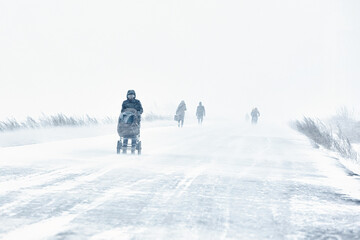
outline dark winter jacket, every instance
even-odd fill
[[[135,99],[130,99],[129,100],[128,95],[134,94],[136,98],[135,90],[129,90],[127,93],[127,100],[123,101],[122,106],[121,112],[125,112],[123,111],[128,108],[133,108],[137,110],[139,114],[141,114],[143,113],[143,109],[140,101],[134,98]]]
[[[197,108],[196,115],[199,119],[200,118],[204,116],[205,116],[205,109],[203,105],[199,105]]]

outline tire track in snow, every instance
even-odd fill
[[[101,205],[108,201],[111,201],[115,196],[120,195],[123,197],[126,196],[131,196],[141,193],[133,189],[135,186],[140,184],[148,183],[152,181],[157,181],[157,179],[152,178],[150,179],[142,179],[127,185],[118,186],[108,190],[99,197],[93,201],[89,203],[83,203],[77,204],[73,207],[67,211],[56,217],[52,217],[41,220],[31,224],[25,225],[8,232],[4,233],[0,233],[0,239],[13,240],[23,239],[24,236],[27,236],[27,240],[44,239],[51,237],[54,237],[67,230],[71,230],[73,226],[70,226],[71,221],[72,221],[79,216],[85,214],[89,211],[96,208]]]
[[[165,197],[165,202],[167,202],[172,198],[180,198],[187,190],[197,177],[201,175],[201,173],[205,172],[206,168],[207,167],[202,165],[193,169],[192,169],[185,174],[183,179],[178,183],[174,190],[170,192],[170,195],[169,193],[166,199]]]
[[[266,152],[270,150],[271,144],[269,137],[265,137],[266,141],[265,146],[261,151],[258,151],[254,154],[252,154],[253,158],[252,157],[253,160],[250,165],[245,168],[238,173],[236,177],[241,178],[247,177],[245,176],[249,174],[249,172],[253,170],[258,163],[261,158],[263,157]],[[226,195],[228,196],[226,206],[224,210],[225,221],[224,222],[224,229],[218,238],[222,240],[227,239],[227,236],[230,229],[230,220],[231,222],[230,215],[230,210],[231,206],[230,199],[233,184],[229,183],[227,186]]]
[[[210,161],[203,156],[202,160],[198,160],[190,166],[186,166],[184,177],[172,189],[170,184],[165,188],[158,189],[156,194],[145,208],[142,209],[140,216],[142,219],[146,219],[146,226],[132,226],[125,228],[115,228],[111,231],[116,232],[127,231],[122,233],[127,234],[128,238],[124,239],[141,238],[145,238],[149,236],[149,231],[154,228],[153,224],[157,222],[165,222],[168,216],[179,207],[177,204],[181,203],[183,198],[193,193],[188,192],[190,188],[198,177],[205,173],[208,174],[210,169],[216,167],[215,162],[222,162],[221,159],[225,157],[223,153],[227,149],[223,147],[215,147],[223,145],[226,140],[224,137],[216,138],[216,134],[212,133],[214,141],[212,141],[213,150],[210,155],[204,155],[211,157]],[[223,194],[226,195],[226,199],[216,199],[216,191],[215,189],[212,196],[217,204],[217,209],[223,209],[223,231],[215,235],[217,235],[216,239],[226,239],[231,224],[230,213],[231,204],[230,203],[231,190],[232,188],[230,183]],[[253,159],[250,166],[248,166],[238,173],[240,178],[245,176],[253,169],[264,154],[270,147],[270,140],[265,137],[265,147],[261,148],[261,150],[256,152],[256,155]],[[188,153],[198,152],[199,146],[194,143],[201,142],[208,142],[208,135],[206,136],[200,135],[192,138],[184,144],[182,140],[183,144],[176,147],[183,149],[185,148]],[[188,214],[196,213],[202,206],[195,206],[187,210]],[[155,209],[161,209],[161,206],[168,206],[166,208],[169,213],[156,212]],[[200,153],[206,153],[209,147],[200,146]],[[166,232],[159,231],[156,236],[166,236]],[[192,225],[196,228],[200,226],[195,221]],[[194,232],[190,235],[194,237],[199,235]],[[186,219],[182,217],[181,221],[186,221]],[[190,206],[186,204],[186,207],[192,207]]]
[[[0,182],[0,195],[4,195],[9,192],[16,191],[20,191],[21,189],[33,187],[42,185],[44,182],[48,181],[52,181],[62,177],[68,174],[68,171],[63,171],[66,169],[60,169],[58,170],[53,170],[49,172],[43,173],[38,173],[22,177],[17,178],[12,180],[7,180],[3,182]]]
[[[26,196],[22,198],[18,198],[14,201],[0,206],[0,211],[2,215],[6,214],[10,214],[16,210],[17,208],[21,208],[28,203],[35,199],[39,198],[40,196],[49,194],[53,192],[57,192],[66,191],[74,188],[87,182],[91,182],[102,176],[113,169],[107,168],[98,172],[87,174],[83,172],[79,172],[83,175],[73,179],[69,179],[64,181],[58,182],[45,187],[41,187],[41,183],[46,186],[48,181],[65,177],[69,174],[71,175],[74,174],[74,171],[70,171],[73,169],[66,169],[66,171],[62,171],[60,170],[43,175],[36,178],[36,183],[27,185],[23,188],[16,188],[21,192],[21,196]],[[57,173],[61,173],[61,175],[57,177],[52,177],[57,174]],[[31,178],[27,178],[28,181],[31,181]],[[48,176],[52,176],[50,179]]]
[[[138,215],[139,221],[145,221],[145,227],[143,224],[133,225],[125,227],[117,227],[107,231],[95,235],[90,239],[105,239],[102,237],[107,236],[107,239],[119,239],[117,238],[109,238],[107,234],[115,233],[120,233],[116,236],[122,235],[121,239],[131,239],[139,237],[142,238],[149,239],[149,227],[153,228],[152,225],[158,222],[162,222],[166,220],[167,215],[163,215],[158,211],[164,208],[164,206],[171,206],[174,199],[180,199],[182,196],[192,184],[197,177],[206,170],[204,165],[189,170],[185,172],[185,174],[175,186],[171,181],[165,181],[167,184],[159,187],[157,184],[164,182],[164,181],[153,181],[155,185],[150,185],[151,189],[147,189],[147,192],[151,192],[156,189],[155,193],[149,202],[143,207]],[[163,236],[165,233],[165,229],[160,228],[156,228],[156,237]],[[174,177],[173,175],[163,175],[159,177],[161,178],[170,179]]]

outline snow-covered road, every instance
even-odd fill
[[[142,131],[143,155],[116,155],[117,133],[92,137],[46,142],[37,144],[0,148],[0,239],[234,239],[360,239],[360,178],[348,173],[337,161],[325,152],[312,148],[307,140],[287,126],[262,125],[254,126],[236,123],[219,124],[214,121],[200,126],[193,124],[180,129],[166,122],[145,126]]]

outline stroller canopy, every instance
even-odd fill
[[[117,128],[119,136],[130,137],[137,136],[140,132],[140,117],[136,110],[131,108],[129,108],[120,114],[118,122],[118,128]]]

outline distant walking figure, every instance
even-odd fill
[[[178,121],[178,127],[183,127],[184,119],[185,115],[185,111],[187,110],[185,102],[182,100],[178,107],[176,111],[175,120]]]
[[[205,109],[203,105],[202,106],[202,102],[199,102],[199,106],[197,106],[196,116],[197,116],[198,122],[200,125],[203,121],[203,117],[205,116]]]
[[[258,118],[260,115],[260,114],[257,108],[256,107],[252,110],[251,115],[252,121],[251,119],[252,124],[256,124],[258,120]]]

